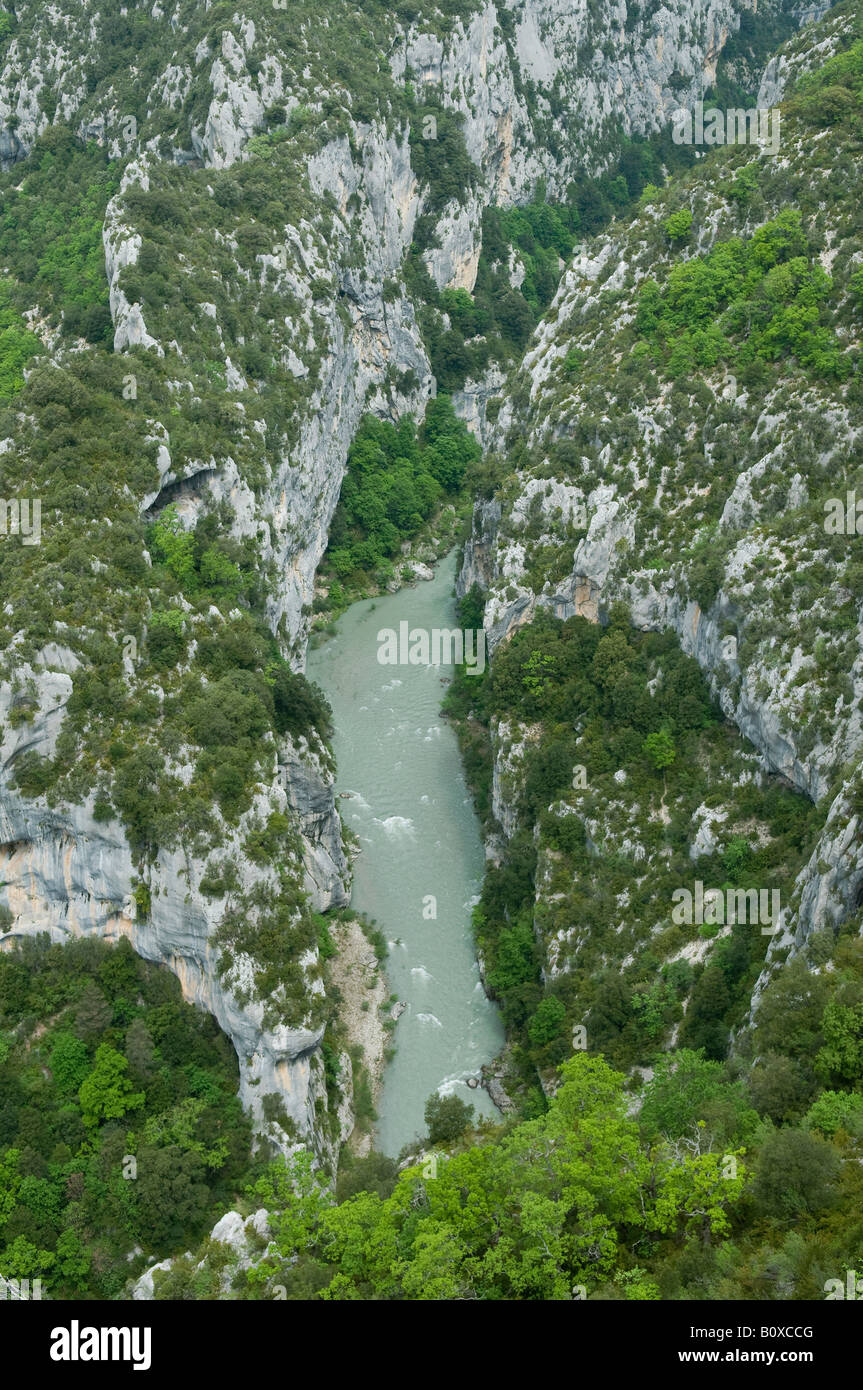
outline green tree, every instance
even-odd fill
[[[567,1012],[562,1001],[556,996],[548,996],[541,1001],[533,1017],[528,1024],[528,1033],[532,1042],[541,1048],[561,1035]]]
[[[769,1216],[790,1221],[802,1216],[817,1213],[830,1203],[834,1194],[834,1185],[840,1169],[839,1154],[822,1139],[799,1129],[781,1129],[768,1136],[760,1150],[752,1192],[760,1209]]]
[[[75,1007],[75,1032],[79,1039],[86,1040],[94,1039],[108,1028],[112,1019],[112,1010],[104,994],[93,981],[88,979],[85,984],[80,997]]]
[[[198,1153],[206,1167],[214,1169],[222,1168],[229,1151],[228,1139],[221,1134],[209,1145],[204,1141],[202,1119],[207,1108],[205,1100],[187,1097],[175,1104],[171,1110],[149,1118],[145,1123],[143,1135],[146,1144],[164,1146],[172,1145],[184,1152]]]
[[[818,1074],[830,1081],[841,1081],[852,1083],[863,1077],[863,1003],[851,1007],[832,999],[825,1009],[822,1021],[824,1044],[816,1056],[815,1065]]]
[[[249,1194],[272,1213],[271,1225],[283,1254],[293,1254],[307,1249],[324,1213],[333,1205],[333,1199],[320,1172],[314,1170],[312,1156],[307,1149],[296,1151],[288,1160],[281,1158],[275,1160],[249,1190]]]
[[[102,1044],[97,1048],[93,1068],[81,1085],[78,1095],[83,1121],[88,1127],[95,1128],[104,1120],[120,1118],[128,1112],[139,1108],[145,1103],[145,1093],[133,1091],[132,1085],[127,1076],[128,1060],[108,1044]]]
[[[409,1259],[405,1260],[399,1270],[404,1298],[421,1301],[457,1300],[463,1296],[467,1282],[460,1277],[461,1268],[468,1252],[451,1230],[436,1224],[427,1230],[420,1228],[411,1248]]]
[[[616,1284],[622,1288],[624,1298],[628,1301],[656,1301],[661,1299],[660,1289],[657,1285],[649,1276],[647,1271],[638,1265],[632,1269],[622,1272],[616,1276]]]
[[[680,209],[667,217],[663,223],[664,230],[672,241],[682,241],[689,236],[692,226],[693,219],[692,212],[688,209]]]
[[[779,1125],[800,1114],[812,1094],[812,1086],[807,1080],[797,1060],[778,1053],[767,1052],[761,1056],[749,1074],[749,1087],[753,1103],[758,1113],[769,1118]]]
[[[17,1204],[17,1194],[21,1180],[19,1169],[20,1150],[9,1148],[0,1153],[0,1232]]]
[[[840,1129],[856,1137],[863,1135],[863,1094],[827,1090],[821,1093],[808,1110],[803,1120],[803,1127],[817,1132],[825,1137],[830,1138]]]
[[[648,757],[654,768],[658,771],[664,771],[674,762],[676,755],[676,750],[673,739],[667,729],[663,728],[647,735],[642,746],[642,750]]]
[[[828,998],[829,986],[823,975],[814,976],[802,958],[798,957],[785,966],[766,989],[756,1015],[755,1043],[757,1051],[782,1053],[808,1061],[817,1051],[823,1039],[821,1024]]]
[[[537,650],[533,650],[527,661],[522,664],[522,684],[529,694],[537,698],[545,694],[552,686],[551,677],[554,671],[554,655]]]
[[[6,1278],[19,1280],[49,1277],[56,1263],[56,1255],[49,1250],[40,1249],[22,1235],[18,1235],[3,1251],[3,1273]]]
[[[741,1198],[748,1175],[742,1161],[742,1149],[727,1154],[709,1153],[694,1155],[681,1164],[660,1164],[656,1182],[656,1200],[647,1222],[650,1228],[668,1235],[696,1230],[706,1244],[714,1236],[724,1236],[730,1234],[729,1208]],[[729,1160],[733,1160],[734,1166],[730,1167]]]
[[[636,656],[628,642],[625,633],[618,628],[605,633],[598,643],[593,656],[592,669],[593,678],[601,686],[607,689],[618,683],[631,667]]]
[[[425,1106],[424,1117],[428,1132],[429,1141],[432,1145],[452,1143],[461,1136],[472,1121],[474,1113],[474,1106],[466,1103],[456,1096],[442,1096],[435,1091],[428,1099]]]
[[[174,504],[169,504],[164,510],[151,528],[150,544],[155,557],[162,562],[176,579],[181,589],[187,592],[192,592],[197,583],[194,538],[183,526]]]
[[[74,1290],[79,1290],[87,1284],[92,1262],[92,1255],[84,1246],[78,1233],[70,1228],[59,1234],[56,1245],[57,1268],[63,1280]]]
[[[88,1051],[84,1042],[70,1033],[62,1033],[57,1037],[49,1056],[49,1065],[53,1079],[59,1090],[65,1095],[75,1095],[90,1068],[90,1061]]]
[[[139,1240],[151,1247],[178,1243],[186,1238],[186,1233],[198,1234],[202,1231],[210,1202],[210,1191],[204,1180],[205,1170],[201,1156],[192,1152],[183,1152],[177,1147],[158,1148],[142,1145],[137,1152],[138,1174],[136,1181],[128,1184],[134,1206],[134,1222]]]
[[[42,347],[40,340],[33,334],[15,326],[3,327],[3,314],[0,312],[0,401],[10,400],[24,385],[24,367]]]

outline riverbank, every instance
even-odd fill
[[[352,1062],[354,1129],[347,1143],[356,1156],[364,1156],[371,1150],[374,1116],[379,1105],[389,1036],[383,1013],[388,1004],[389,988],[384,971],[373,948],[356,919],[333,922],[329,928],[337,953],[329,963],[330,982],[339,992],[339,1022],[345,1036]]]
[[[367,575],[361,584],[346,582],[337,586],[338,602],[332,600],[333,579],[322,577],[320,570],[316,580],[310,645],[332,632],[334,624],[358,602],[395,593],[418,582],[433,580],[437,564],[444,561],[454,547],[462,543],[469,532],[472,507],[463,501],[458,505],[450,502],[433,515],[416,536],[403,543],[398,559],[389,566],[385,579],[378,580],[372,575]]]

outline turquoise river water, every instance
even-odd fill
[[[307,675],[324,689],[333,709],[338,792],[351,794],[339,802],[345,823],[358,836],[362,852],[355,860],[352,906],[376,921],[390,945],[386,969],[392,991],[407,1005],[392,1035],[397,1051],[385,1071],[375,1143],[379,1150],[395,1156],[404,1144],[425,1132],[423,1109],[430,1093],[457,1094],[474,1105],[478,1114],[498,1114],[485,1090],[465,1085],[503,1046],[503,1031],[497,1010],[483,992],[472,940],[470,914],[480,890],[484,858],[479,828],[461,765],[455,733],[438,712],[451,666],[380,665],[377,632],[407,622],[411,629],[453,629],[455,557],[453,553],[438,565],[434,580],[352,606],[338,622],[336,634],[308,653]]]

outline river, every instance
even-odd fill
[[[503,1047],[504,1035],[498,1012],[483,991],[473,945],[470,915],[480,890],[484,861],[480,830],[463,773],[455,733],[438,711],[452,667],[379,664],[377,631],[407,622],[414,629],[454,628],[455,552],[439,563],[434,579],[394,593],[354,604],[338,621],[335,635],[309,651],[307,675],[324,689],[333,710],[338,792],[351,794],[339,802],[345,823],[358,836],[362,852],[354,861],[353,907],[376,921],[388,940],[387,974],[391,989],[407,1006],[393,1033],[397,1053],[385,1069],[375,1142],[377,1149],[394,1157],[407,1142],[425,1134],[424,1107],[430,1093],[455,1094],[474,1105],[478,1114],[498,1115],[485,1090],[465,1085]]]

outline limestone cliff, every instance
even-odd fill
[[[851,280],[862,259],[858,231],[836,202],[828,211],[823,191],[846,156],[843,137],[814,132],[817,110],[802,97],[784,107],[782,148],[773,160],[739,148],[717,153],[681,182],[673,199],[646,193],[634,214],[579,250],[564,274],[554,302],[517,368],[501,390],[487,444],[503,461],[496,495],[477,502],[459,584],[461,595],[477,584],[485,596],[485,628],[493,652],[540,612],[606,623],[614,602],[623,601],[640,631],[672,631],[703,670],[723,713],[758,752],[762,771],[778,775],[818,805],[820,828],[771,943],[756,1000],[773,966],[801,950],[815,933],[855,928],[863,894],[863,860],[860,843],[863,665],[859,577],[852,535],[830,536],[824,512],[855,483],[862,425],[854,376],[860,329],[859,298]],[[813,371],[784,357],[782,373],[741,372],[710,357],[664,370],[649,353],[646,303],[660,285],[679,284],[726,247],[766,235],[786,208],[789,171],[794,170],[800,213],[784,212],[800,230],[799,248],[834,299],[829,316],[839,366]],[[817,33],[791,41],[763,74],[760,102],[793,94],[794,82],[849,45],[854,16],[847,10],[827,16]],[[509,731],[495,733],[495,789],[508,762]],[[680,209],[692,231],[680,240],[669,234],[669,216]],[[495,812],[508,834],[513,830],[512,806]],[[737,196],[747,176],[754,196]]]

